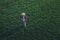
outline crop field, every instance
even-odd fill
[[[0,0],[0,40],[60,40],[60,0]],[[22,13],[25,12],[28,18],[27,21],[27,29],[24,33],[24,28],[21,21],[21,13]]]

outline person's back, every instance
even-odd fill
[[[22,15],[22,21],[26,21],[26,15]]]

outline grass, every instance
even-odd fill
[[[60,40],[60,0],[0,0],[0,40]],[[26,13],[28,17],[27,24],[28,32],[25,32],[25,36],[24,33],[24,29],[21,22],[21,13],[24,12]]]

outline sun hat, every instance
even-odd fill
[[[23,15],[27,15],[24,13],[20,14]]]

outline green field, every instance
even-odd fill
[[[0,40],[60,40],[60,0],[0,0]],[[28,28],[27,32],[24,33],[24,28],[21,22],[21,13],[24,12],[26,13],[28,17],[27,24],[27,28]]]

